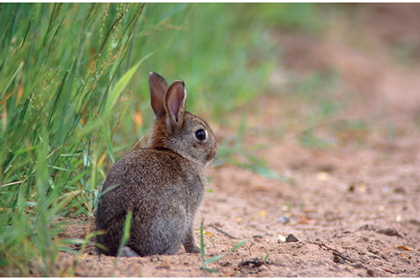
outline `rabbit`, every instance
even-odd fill
[[[120,245],[127,212],[131,210],[132,216],[129,239],[123,251],[123,256],[170,255],[176,254],[182,243],[187,253],[200,253],[193,231],[193,222],[195,214],[203,198],[205,186],[207,182],[204,172],[205,167],[215,158],[217,146],[214,134],[207,123],[203,120],[185,110],[186,93],[184,81],[176,80],[169,87],[163,77],[152,72],[149,77],[151,104],[154,114],[154,122],[146,147],[132,150],[113,165],[105,181],[97,209],[96,224],[96,230],[105,232],[97,236],[98,250],[100,254],[116,256]]]

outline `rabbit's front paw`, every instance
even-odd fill
[[[194,245],[195,246],[187,247],[185,245],[185,248],[186,252],[191,253],[200,253],[200,248],[198,246]]]

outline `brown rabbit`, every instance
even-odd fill
[[[177,253],[182,243],[187,252],[198,253],[199,249],[195,240],[192,224],[196,212],[202,200],[205,186],[207,182],[204,172],[205,166],[211,162],[216,153],[216,141],[213,133],[205,121],[185,111],[186,92],[184,82],[179,80],[175,81],[169,86],[161,76],[152,72],[149,76],[151,103],[155,116],[153,128],[146,148],[136,149],[125,155],[111,168],[104,185],[97,209],[96,230],[105,230],[104,234],[97,236],[97,242],[103,246],[98,247],[99,252],[107,255],[116,256],[119,248],[127,212],[132,210],[132,216],[129,239],[124,251],[126,256],[135,255],[143,256],[158,254],[169,255]]]

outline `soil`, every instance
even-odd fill
[[[420,271],[420,77],[420,4],[353,4],[332,17],[328,13],[329,6],[325,5],[327,26],[324,33],[312,36],[306,32],[276,30],[271,33],[283,54],[278,57],[279,65],[272,75],[271,92],[257,98],[247,121],[247,132],[244,145],[249,148],[269,143],[268,147],[254,152],[273,170],[293,180],[268,179],[257,173],[229,164],[209,168],[209,191],[196,218],[195,228],[204,220],[206,259],[227,253],[224,257],[206,266],[219,273],[201,269],[202,260],[199,254],[186,253],[182,247],[177,255],[121,258],[98,256],[90,245],[78,255],[64,252],[60,253],[58,266],[62,275],[88,276],[203,277],[225,276],[232,277],[420,277]],[[332,97],[347,104],[328,120],[314,124],[311,131],[328,143],[327,147],[304,145],[300,138],[310,122],[307,112],[313,109],[313,104],[295,96],[293,84],[300,83],[315,73],[330,73],[332,68],[337,75]],[[69,220],[71,224],[66,233],[66,237],[83,238],[90,232],[93,221],[85,216]],[[220,137],[234,137],[235,133],[216,127],[215,132]],[[348,125],[352,121],[364,121],[368,125],[350,129]],[[228,250],[243,239],[250,239],[233,253]]]

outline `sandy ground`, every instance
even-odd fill
[[[271,169],[294,180],[292,181],[269,179],[245,169],[227,164],[210,168],[208,192],[196,220],[196,229],[204,221],[206,252],[206,259],[226,253],[224,257],[208,265],[215,273],[201,269],[202,260],[198,254],[188,254],[181,248],[177,255],[124,258],[117,260],[113,257],[98,256],[91,246],[77,256],[62,252],[59,257],[59,270],[62,275],[88,276],[205,277],[225,276],[232,277],[420,277],[420,271],[420,75],[420,5],[358,4],[338,17],[330,17],[327,32],[315,38],[307,34],[272,30],[273,39],[280,45],[279,67],[272,76],[272,92],[257,99],[247,121],[248,133],[245,138],[245,147],[269,144],[267,148],[253,152],[266,161]],[[329,144],[327,149],[305,146],[298,141],[308,124],[307,113],[314,105],[293,96],[289,81],[302,79],[314,72],[329,72],[332,68],[338,73],[335,98],[345,101],[346,106],[330,119],[314,125],[312,131]],[[66,236],[82,239],[90,231],[93,221],[84,216],[71,220]],[[367,128],[350,129],[346,124],[350,121],[370,120]],[[215,128],[218,137],[235,137],[234,133]],[[227,253],[229,249],[243,239],[250,239],[236,251]],[[297,240],[289,240],[291,233]]]

